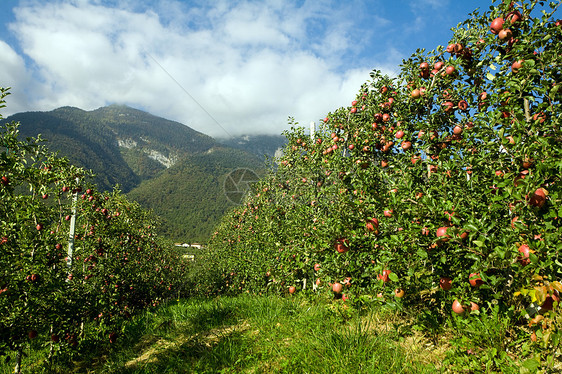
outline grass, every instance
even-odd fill
[[[100,347],[81,353],[71,362],[52,367],[45,372],[77,373],[339,373],[435,373],[445,353],[436,349],[428,349],[430,343],[400,322],[393,312],[372,309],[362,312],[350,309],[342,302],[310,300],[305,297],[282,298],[275,296],[245,296],[211,299],[192,299],[173,302],[137,317],[126,326],[121,337],[111,351]],[[40,366],[30,365],[38,361],[41,353],[28,352],[29,356],[24,359],[24,372],[42,372]],[[1,366],[2,373],[13,372],[13,366]]]
[[[453,316],[444,320],[442,316],[420,311],[406,314],[397,303],[370,303],[350,307],[349,303],[310,295],[300,294],[289,297],[244,295],[211,299],[197,298],[173,301],[135,317],[124,324],[117,343],[84,341],[66,361],[55,361],[48,368],[44,365],[49,349],[35,340],[24,352],[23,373],[109,373],[114,374],[159,373],[434,373],[553,373],[562,370],[561,364],[550,365],[550,370],[538,371],[542,363],[535,359],[530,349],[528,333],[514,327],[510,317],[501,313],[498,307],[489,308],[483,316]],[[13,373],[13,362],[0,364],[0,374]],[[552,357],[556,361],[562,357],[558,351]]]

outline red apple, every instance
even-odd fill
[[[543,124],[546,119],[545,113],[543,112],[539,112],[541,113],[535,113],[532,118],[533,118],[533,121],[539,121],[540,124]]]
[[[525,266],[529,264],[531,262],[530,261],[529,257],[531,252],[529,247],[527,244],[523,244],[518,248],[518,252],[522,254],[523,256],[518,257],[518,261],[521,265]]]
[[[479,277],[479,273],[471,273],[469,276],[469,282],[471,286],[475,287],[479,287],[484,283],[480,276]]]
[[[505,42],[506,41],[510,39],[513,35],[511,30],[509,29],[503,29],[499,31],[498,36],[499,39]]]
[[[401,143],[401,147],[403,150],[407,150],[411,148],[412,144],[410,141],[404,141]]]
[[[347,240],[344,238],[341,238],[337,239],[334,245],[335,248],[338,253],[344,253],[348,251],[349,249],[346,244],[347,244]]]
[[[314,269],[315,271],[319,271],[321,267],[322,266],[318,263],[314,265]]]
[[[465,312],[465,310],[463,306],[461,305],[459,301],[455,299],[452,305],[452,309],[454,313],[459,314],[461,314]]]
[[[290,286],[288,291],[289,291],[290,294],[294,294],[296,291],[296,287],[294,286]]]
[[[343,289],[343,285],[341,283],[337,282],[335,282],[332,286],[332,291],[337,294],[341,293]]]
[[[543,188],[538,188],[531,196],[529,199],[529,205],[540,208],[545,204],[546,200],[546,195],[547,197],[546,190]]]
[[[451,278],[447,277],[441,277],[439,281],[439,287],[444,290],[450,290],[452,287],[452,282]]]
[[[504,20],[502,17],[497,17],[499,18],[494,19],[491,24],[490,27],[490,31],[494,34],[498,34],[503,28]]]
[[[522,19],[522,16],[520,12],[516,10],[511,12],[506,16],[506,20],[510,22],[510,24],[514,24],[518,22]]]
[[[366,222],[366,226],[367,230],[372,232],[378,230],[379,224],[379,223],[378,219],[374,218],[372,218]]]
[[[389,275],[392,273],[390,270],[384,269],[381,275],[380,273],[377,277],[377,279],[381,280],[386,283],[390,281]]]
[[[524,60],[518,60],[514,62],[513,62],[511,66],[511,67],[513,73],[517,73],[522,66]]]
[[[443,227],[439,227],[436,232],[436,236],[440,239],[439,240],[444,242],[449,240],[450,236],[447,233],[447,229],[450,227],[445,226]]]
[[[462,56],[465,50],[462,44],[459,43],[455,43],[457,44],[454,44],[454,53],[458,56]]]
[[[450,101],[448,101],[442,104],[442,105],[445,112],[448,113],[454,112],[455,106],[454,108],[454,104]]]

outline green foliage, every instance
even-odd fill
[[[16,372],[20,367],[23,349],[30,346],[51,345],[49,359],[71,356],[76,349],[84,349],[93,344],[112,344],[120,335],[121,322],[148,306],[155,306],[163,300],[181,294],[187,265],[170,245],[158,238],[155,230],[157,222],[154,216],[141,209],[138,203],[130,202],[117,190],[110,192],[99,192],[85,181],[90,174],[49,152],[38,138],[19,139],[19,123],[9,122],[0,127],[0,258],[0,356],[13,357],[16,351]],[[2,90],[1,103],[8,92]],[[73,222],[75,226],[74,234],[69,234]]]
[[[343,283],[343,292],[352,302],[368,298],[436,316],[433,321],[451,319],[453,301],[459,302],[457,311],[467,318],[485,318],[496,313],[495,304],[503,317],[509,312],[516,329],[529,337],[531,326],[547,343],[533,348],[540,353],[541,364],[548,368],[559,350],[560,334],[559,281],[562,277],[560,252],[562,235],[560,216],[562,140],[559,84],[561,73],[562,28],[552,15],[559,5],[525,1],[520,4],[504,2],[482,14],[476,13],[455,28],[449,45],[428,52],[420,50],[402,64],[400,74],[392,79],[374,70],[350,106],[329,113],[312,140],[296,123],[287,134],[288,143],[269,176],[257,185],[252,196],[224,219],[211,241],[207,271],[215,271],[212,293],[237,293],[242,291],[287,293],[292,285],[297,292],[313,290],[312,283],[320,283],[319,294],[343,297],[339,292],[332,293],[332,284]],[[491,21],[498,17],[505,17],[504,29],[510,28],[511,38],[490,32]],[[478,364],[487,370],[497,369],[505,357],[492,354]],[[405,297],[395,298],[395,291],[404,290]],[[530,320],[544,315],[543,324]]]
[[[227,175],[232,171],[242,167],[252,170],[259,174],[264,168],[264,164],[254,157],[245,152],[225,147],[216,147],[208,152],[187,156],[175,165],[164,171],[156,178],[143,182],[139,187],[128,193],[128,197],[138,202],[145,207],[152,208],[162,219],[161,234],[173,240],[195,242],[206,242],[223,215],[235,205],[226,198],[224,187],[224,181]]]

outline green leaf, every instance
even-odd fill
[[[482,241],[477,240],[473,241],[474,244],[479,247],[483,247],[484,246],[484,242]]]
[[[536,358],[532,358],[527,360],[522,363],[521,371],[519,372],[524,373],[534,373],[539,369],[541,365],[540,361]]]
[[[493,81],[495,78],[495,76],[489,72],[486,75],[487,79],[491,81]]]
[[[397,277],[396,273],[390,273],[389,276],[390,280],[392,280],[394,282],[398,282],[399,280],[398,275]]]
[[[496,247],[494,250],[498,255],[501,259],[505,259],[506,252],[507,252],[505,248],[503,247]]]
[[[550,91],[549,96],[553,99],[559,90],[561,86],[560,84],[556,84]]]

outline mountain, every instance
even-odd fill
[[[282,148],[286,145],[287,141],[286,137],[282,135],[246,135],[242,136],[227,138],[219,138],[217,141],[227,146],[243,150],[265,159],[272,158],[280,153]]]
[[[211,148],[206,152],[188,156],[163,172],[155,178],[145,181],[138,187],[129,192],[128,196],[142,205],[148,207],[153,207],[162,219],[162,234],[178,239],[187,238],[196,242],[206,240],[226,211],[240,201],[229,199],[229,187],[225,184],[228,177],[240,169],[253,172],[258,176],[264,173],[265,164],[255,156],[243,151],[221,146]]]
[[[155,176],[173,164],[183,156],[206,151],[216,144],[215,140],[182,124],[164,119],[126,106],[113,105],[92,111],[86,111],[71,107],[62,107],[49,112],[28,112],[15,114],[5,120],[21,122],[20,133],[24,136],[36,136],[40,134],[47,141],[46,146],[52,151],[58,152],[75,164],[91,170],[96,174],[96,184],[103,189],[110,189],[118,183],[125,193],[139,185],[141,181]]]
[[[120,105],[113,105],[90,111],[72,107],[63,107],[47,112],[29,112],[14,114],[1,122],[20,121],[20,134],[24,137],[35,137],[40,134],[49,149],[70,160],[73,164],[92,170],[96,175],[94,182],[103,190],[110,190],[116,185],[132,199],[159,215],[163,219],[162,233],[175,240],[192,242],[206,240],[224,213],[239,201],[228,198],[231,187],[225,187],[225,181],[229,180],[229,173],[242,169],[258,176],[265,172],[264,154],[274,153],[281,141],[256,137],[243,142],[234,140],[218,141],[183,124],[152,115],[143,111]]]

